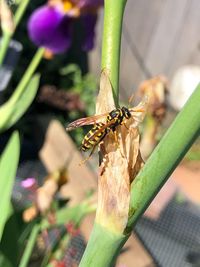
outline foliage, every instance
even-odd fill
[[[36,95],[38,89],[39,83],[39,75],[35,75],[30,81],[28,85],[27,85],[21,93],[21,87],[18,87],[7,102],[0,107],[0,115],[1,119],[0,126],[0,132],[4,131],[12,126],[21,118],[32,102]]]
[[[1,175],[0,184],[0,193],[1,197],[0,208],[1,212],[0,221],[0,239],[1,239],[5,223],[12,212],[10,200],[16,171],[18,163],[19,157],[19,138],[18,133],[14,132],[9,142],[1,156],[0,161],[0,171]]]
[[[4,64],[4,59],[8,50],[10,40],[14,34],[23,43],[24,47],[23,53],[20,62],[15,71],[11,81],[4,93],[4,102],[0,108],[0,130],[1,134],[9,129],[11,133],[18,123],[18,127],[21,131],[23,124],[23,117],[32,103],[32,110],[34,110],[34,106],[33,102],[38,92],[39,85],[50,83],[78,94],[90,113],[93,112],[93,108],[91,98],[94,98],[94,91],[96,88],[96,83],[93,77],[88,74],[83,76],[82,72],[86,65],[86,54],[81,51],[82,59],[82,69],[74,64],[68,66],[60,72],[60,67],[65,65],[70,59],[70,54],[73,60],[73,53],[70,52],[66,57],[58,56],[51,61],[45,61],[41,62],[44,52],[44,48],[39,48],[33,55],[33,46],[29,43],[24,30],[26,26],[27,14],[22,18],[26,9],[31,10],[41,3],[32,3],[28,6],[29,0],[20,0],[18,7],[11,7],[15,14],[14,19],[15,27],[20,23],[20,31],[8,32],[6,26],[2,32],[2,40],[0,50],[0,65]],[[83,218],[89,213],[94,211],[94,207],[90,203],[86,201],[75,207],[61,207],[53,195],[48,210],[44,213],[40,210],[36,210],[36,217],[27,223],[24,222],[22,218],[25,208],[20,207],[20,209],[10,202],[20,153],[20,144],[18,132],[14,132],[9,141],[0,158],[0,189],[1,197],[0,208],[1,212],[0,221],[0,266],[11,267],[18,266],[23,267],[27,266],[37,245],[38,239],[44,235],[50,229],[64,227],[63,238],[57,240],[57,246],[48,248],[47,258],[46,256],[42,264],[50,263],[50,254],[59,252],[59,259],[64,253],[61,242],[64,238],[66,247],[75,233]],[[76,115],[72,114],[62,114],[61,119],[66,122],[66,118]],[[55,216],[55,223],[49,222],[46,215]],[[39,69],[42,76],[42,81],[39,74],[34,74],[37,68]],[[31,204],[31,208],[35,207],[34,200]],[[66,69],[68,73],[63,73]],[[76,116],[80,115],[79,111]],[[76,24],[80,23],[77,20]],[[40,67],[38,68],[40,61]]]

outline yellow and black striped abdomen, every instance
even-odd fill
[[[91,130],[87,133],[82,142],[81,149],[84,151],[88,150],[96,146],[105,136],[107,132],[104,123],[96,123]]]

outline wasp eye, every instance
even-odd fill
[[[128,119],[131,117],[131,114],[128,108],[124,107],[122,107],[123,113],[125,118]]]

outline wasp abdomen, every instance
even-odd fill
[[[91,130],[87,133],[82,142],[81,150],[82,149],[84,151],[88,150],[94,147],[103,139],[107,132],[106,129],[101,129],[106,125],[103,123],[96,123]]]

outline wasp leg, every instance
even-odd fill
[[[126,124],[127,123],[123,123],[123,124],[128,131],[129,129]]]
[[[83,160],[79,163],[79,166],[84,165],[82,164],[86,164],[84,163],[89,160],[94,152],[97,146],[96,144],[95,147],[94,145],[88,157]]]
[[[117,143],[117,148],[120,149],[119,139],[118,138],[117,131],[115,129],[113,132],[116,145]],[[120,151],[121,153],[121,150]]]
[[[121,149],[118,137],[117,132],[118,131],[113,131],[115,141],[117,145],[117,149],[118,148],[120,152],[122,157],[124,158],[124,155]],[[128,127],[126,126],[125,126],[126,128]]]
[[[117,133],[116,131],[113,132],[115,141],[117,144],[118,149],[119,147],[119,142],[118,138]]]

